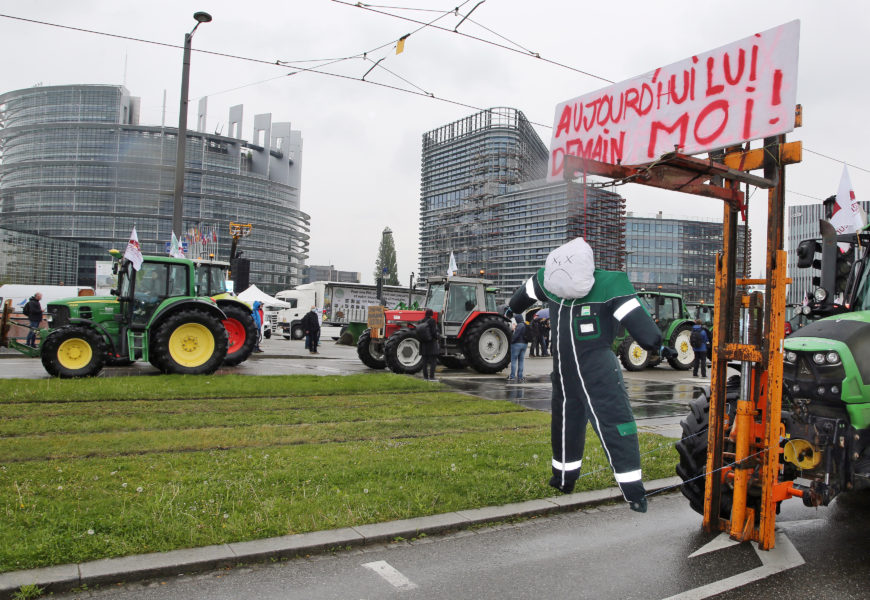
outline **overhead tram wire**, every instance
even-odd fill
[[[394,43],[390,41],[364,53],[339,58],[321,59],[307,59],[291,61],[267,60],[221,52],[201,49],[192,49],[196,53],[284,68],[291,68],[299,72],[304,72],[364,83],[404,93],[432,99],[437,101],[478,111],[489,110],[481,107],[445,97],[441,97],[429,92],[411,90],[392,85],[336,73],[316,70],[329,65],[364,56],[365,54],[376,51]],[[118,39],[126,40],[168,48],[183,49],[183,45],[162,42],[118,34],[65,25],[0,13],[0,17],[19,21]],[[455,33],[515,52],[524,53],[502,45],[433,25],[428,25],[424,22],[411,20],[422,25],[416,32],[428,26],[451,33]],[[859,166],[804,147],[806,151],[864,172],[870,172],[870,169]],[[611,83],[611,80],[541,57],[543,61]],[[277,77],[251,83],[218,93],[230,91],[297,74],[293,72]],[[298,66],[298,63],[325,62],[326,64],[311,68]],[[542,123],[530,120],[529,123],[547,129],[552,129],[552,124]],[[340,0],[330,0],[338,3],[356,7],[356,5]],[[379,13],[406,20],[410,20],[400,16],[387,13]],[[789,192],[815,199],[815,197],[789,190]],[[442,17],[454,12],[451,10],[444,13]],[[359,7],[369,9],[364,4]]]

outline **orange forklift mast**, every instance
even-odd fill
[[[781,424],[784,330],[786,301],[786,254],[783,249],[785,166],[800,162],[802,150],[800,142],[785,143],[785,135],[764,139],[762,148],[732,147],[703,159],[675,152],[666,154],[650,165],[615,165],[566,155],[563,178],[570,181],[588,175],[606,176],[622,183],[634,183],[723,200],[723,248],[716,258],[715,297],[710,401],[703,526],[706,531],[726,531],[737,540],[756,540],[762,549],[773,549],[777,502],[802,493],[789,482],[779,482],[781,445],[785,433]],[[746,195],[739,189],[742,183],[768,190],[765,279],[740,279],[736,271],[738,217],[747,218]],[[727,415],[726,391],[729,363],[740,362],[741,388],[735,414]],[[723,512],[722,493],[725,486],[732,492],[730,509]],[[764,286],[765,291],[748,294],[742,291],[747,285]],[[763,168],[763,177],[749,173]],[[796,124],[800,126],[798,106]]]

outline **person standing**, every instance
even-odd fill
[[[421,344],[421,354],[423,358],[423,380],[436,381],[435,376],[435,372],[437,357],[439,353],[439,343],[438,338],[437,325],[434,319],[434,314],[432,308],[427,308],[423,319],[417,324],[415,328]]]
[[[511,361],[510,375],[507,379],[508,383],[516,382],[521,383],[525,381],[523,372],[524,368],[524,360],[527,347],[526,336],[526,330],[527,326],[524,321],[524,317],[520,311],[515,314],[516,324],[512,335],[510,347]]]
[[[23,312],[28,318],[30,328],[26,337],[26,345],[30,347],[35,348],[41,322],[43,318],[43,312],[41,304],[42,294],[39,291],[30,298],[23,308]]]
[[[550,325],[549,318],[545,319],[542,319],[541,332],[542,346],[543,352],[542,356],[549,356]]]
[[[539,320],[535,315],[528,323],[526,327],[525,338],[529,345],[529,358],[539,356],[539,337],[540,333],[538,327]]]
[[[301,319],[301,325],[306,336],[306,346],[311,354],[316,354],[319,340],[320,330],[320,321],[316,306],[313,305],[308,313]]]
[[[689,341],[694,353],[694,359],[692,365],[693,373],[693,377],[697,377],[700,365],[701,377],[707,378],[706,371],[707,351],[709,341],[707,331],[703,328],[701,319],[696,319],[690,335]]]
[[[262,339],[263,315],[262,302],[256,300],[253,304],[252,314],[257,332],[257,337],[255,341],[254,352],[258,353],[262,353],[263,351],[260,346]]]

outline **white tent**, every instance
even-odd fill
[[[251,303],[259,300],[265,307],[286,308],[291,308],[290,304],[272,297],[261,290],[255,285],[252,285],[238,295],[239,299],[246,302]]]

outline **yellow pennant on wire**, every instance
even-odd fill
[[[400,38],[397,43],[396,49],[396,53],[397,55],[403,52],[404,51],[405,41],[408,38],[410,34],[406,34]]]

